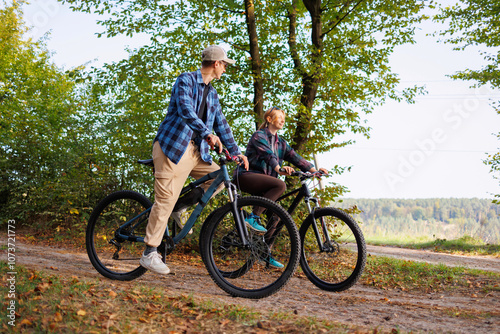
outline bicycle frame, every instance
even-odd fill
[[[236,228],[239,235],[244,246],[248,246],[248,232],[244,224],[244,220],[241,214],[237,209],[237,203],[238,195],[236,187],[231,181],[226,164],[227,160],[220,158],[219,162],[221,167],[220,169],[204,176],[197,180],[192,182],[183,188],[180,195],[184,194],[190,190],[210,180],[215,179],[203,195],[196,206],[182,230],[176,235],[172,239],[175,244],[179,243],[188,233],[192,228],[210,199],[222,182],[228,190],[230,202],[231,202],[236,223]],[[139,225],[143,223],[145,219],[139,219],[150,212],[152,208],[149,208],[119,227],[115,234],[116,238],[131,241],[140,242],[144,242],[144,237],[138,237],[127,235],[121,231],[133,224],[132,231]],[[170,237],[170,233],[167,225],[164,236]]]
[[[297,194],[292,203],[287,210],[290,215],[295,211],[302,200],[306,203],[309,213],[308,217],[305,219],[314,219],[314,214],[315,210],[319,208],[319,201],[317,198],[313,197],[306,183],[306,179],[301,179],[301,185],[298,189],[293,190],[277,199],[277,203],[278,202],[295,194]],[[312,224],[313,228],[319,247],[322,252],[327,250],[324,246],[325,243],[330,244],[331,239],[326,225],[322,217],[320,220],[323,233],[325,240],[322,240],[319,232],[317,224]],[[314,203],[314,207],[311,207],[310,202]]]
[[[312,197],[310,191],[305,183],[300,182],[303,184],[298,188],[288,193],[283,195],[277,199],[277,203],[278,202],[295,194],[298,193],[289,208],[287,209],[288,213],[292,214],[296,209],[303,199],[306,203],[307,207],[310,214],[318,207],[318,203],[317,199]],[[309,201],[315,202],[315,207],[311,208]]]

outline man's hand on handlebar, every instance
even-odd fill
[[[216,147],[218,148],[218,152],[219,154],[222,153],[223,146],[221,141],[219,137],[215,135],[211,134],[209,134],[206,138],[206,140],[209,145],[213,151]]]
[[[229,161],[236,161],[239,165],[243,164],[244,167],[248,172],[249,166],[248,158],[244,155],[241,154],[236,156],[231,156],[228,150],[224,148],[223,148],[222,144],[219,139],[219,142],[214,145],[210,147],[221,155],[224,151],[224,153],[226,157]],[[208,136],[207,138],[207,143],[208,141]],[[218,140],[218,138],[216,135],[215,138],[216,136]]]

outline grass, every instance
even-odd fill
[[[388,235],[364,235],[365,239],[367,243],[375,245],[401,246],[406,245],[410,245],[418,243],[427,242],[432,241],[432,239],[426,236],[418,236],[400,235],[396,236]]]
[[[432,239],[428,237],[424,237],[420,236],[416,237],[408,236],[390,236],[388,237],[366,237],[367,243],[375,245],[383,245],[396,246],[405,248],[431,250],[437,252],[468,255],[486,255],[500,257],[500,245],[492,244],[487,244],[482,241],[469,236],[464,236],[460,238],[451,240],[443,239]]]
[[[456,253],[464,254],[485,255],[491,255],[495,256],[500,257],[500,245],[488,244],[485,243],[480,240],[473,238],[469,236],[464,236],[460,238],[452,240],[441,239],[437,239],[430,242],[416,243],[414,248],[429,249],[436,251]]]
[[[141,333],[146,332],[175,333],[189,332],[210,333],[257,333],[261,332],[272,333],[321,333],[330,332],[343,333],[352,332],[352,328],[332,322],[294,315],[286,315],[278,313],[264,314],[254,309],[199,300],[190,295],[172,296],[162,288],[150,287],[138,284],[121,282],[116,285],[109,281],[92,279],[84,280],[75,276],[71,277],[49,275],[39,271],[30,270],[21,266],[16,266],[16,320],[15,328],[2,321],[2,332],[45,333]],[[6,263],[0,262],[1,273],[9,272]],[[1,286],[1,296],[7,296],[6,285]],[[8,308],[9,299],[1,302],[4,311]]]
[[[367,264],[361,280],[361,283],[382,289],[398,289],[402,291],[436,292],[453,291],[468,294],[487,294],[492,291],[500,291],[500,274],[461,267],[448,267],[442,264],[435,265],[423,262],[410,261],[378,256],[369,256],[367,260]]]

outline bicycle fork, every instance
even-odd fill
[[[319,247],[321,251],[329,251],[330,249],[329,245],[331,245],[331,241],[328,229],[325,222],[324,217],[320,217],[319,219],[324,238],[323,241],[319,232],[318,225],[316,222],[315,212],[317,208],[319,208],[318,198],[312,198],[310,199],[306,199],[306,204],[312,220],[312,225]],[[315,205],[312,209],[310,203],[311,200]]]
[[[249,236],[248,231],[245,225],[245,218],[243,214],[243,210],[238,208],[238,194],[237,189],[235,185],[228,181],[226,183],[226,187],[228,190],[229,198],[231,203],[233,215],[235,219],[236,229],[239,236],[241,240],[242,245],[246,247],[249,244],[248,241]]]

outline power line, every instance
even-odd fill
[[[431,95],[433,94],[429,95],[415,96],[415,99],[471,99],[469,98],[476,99],[500,99],[500,95],[485,95],[463,94],[457,94],[435,95]]]
[[[410,152],[415,151],[421,149],[415,148],[416,149],[400,148],[376,148],[360,147],[347,146],[342,148],[345,149],[367,150],[380,151],[401,151]],[[454,153],[482,153],[487,154],[496,153],[496,151],[480,150],[455,150],[435,149],[430,149],[426,151],[433,152]]]

